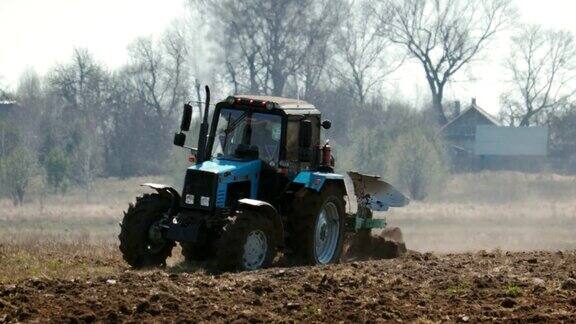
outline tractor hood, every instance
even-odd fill
[[[260,160],[244,161],[231,160],[217,159],[207,161],[190,166],[188,169],[213,173],[220,175],[220,178],[225,178],[229,176],[245,176],[251,174],[257,174],[260,170],[261,162]]]
[[[226,207],[229,203],[228,194],[228,190],[231,184],[241,182],[248,186],[247,190],[249,195],[243,197],[255,199],[258,194],[258,180],[261,168],[261,160],[244,161],[236,160],[214,159],[213,160],[202,162],[189,167],[187,172],[183,190],[183,197],[184,205],[188,207],[208,208],[221,208]]]

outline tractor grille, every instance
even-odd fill
[[[184,206],[192,206],[203,209],[210,209],[216,205],[216,192],[218,176],[217,174],[213,173],[196,170],[191,170],[187,170],[184,187],[182,198],[182,202]],[[209,201],[208,206],[203,205],[201,202],[204,196],[204,202],[208,197]],[[187,200],[188,195],[193,195],[193,201]]]

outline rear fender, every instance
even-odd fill
[[[180,204],[181,197],[177,190],[172,187],[163,184],[151,183],[142,183],[141,186],[150,188],[157,191],[160,196],[165,197],[171,201],[171,206],[168,212],[169,215],[174,215],[178,212]]]
[[[345,194],[346,190],[343,176],[339,174],[333,173],[316,172],[306,171],[301,171],[292,182],[304,185],[304,187],[320,192],[324,186],[326,182],[334,183],[341,188]]]
[[[259,200],[245,198],[238,201],[238,210],[249,210],[257,212],[269,218],[273,223],[274,228],[275,232],[276,241],[279,247],[284,247],[284,231],[282,222],[280,216],[277,211],[275,207],[268,203],[263,201]]]

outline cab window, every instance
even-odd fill
[[[278,164],[281,142],[282,117],[278,115],[267,114],[249,111],[226,109],[221,109],[217,124],[215,140],[213,147],[212,156],[219,158],[237,158],[237,149],[253,148],[257,149],[259,158],[268,164],[274,166]]]

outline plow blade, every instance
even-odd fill
[[[409,199],[387,182],[380,180],[380,176],[374,175],[366,175],[353,171],[349,171],[348,173],[353,183],[354,191],[358,200],[359,205],[366,207],[374,211],[385,211],[392,207],[401,207],[405,206],[409,203]]]

